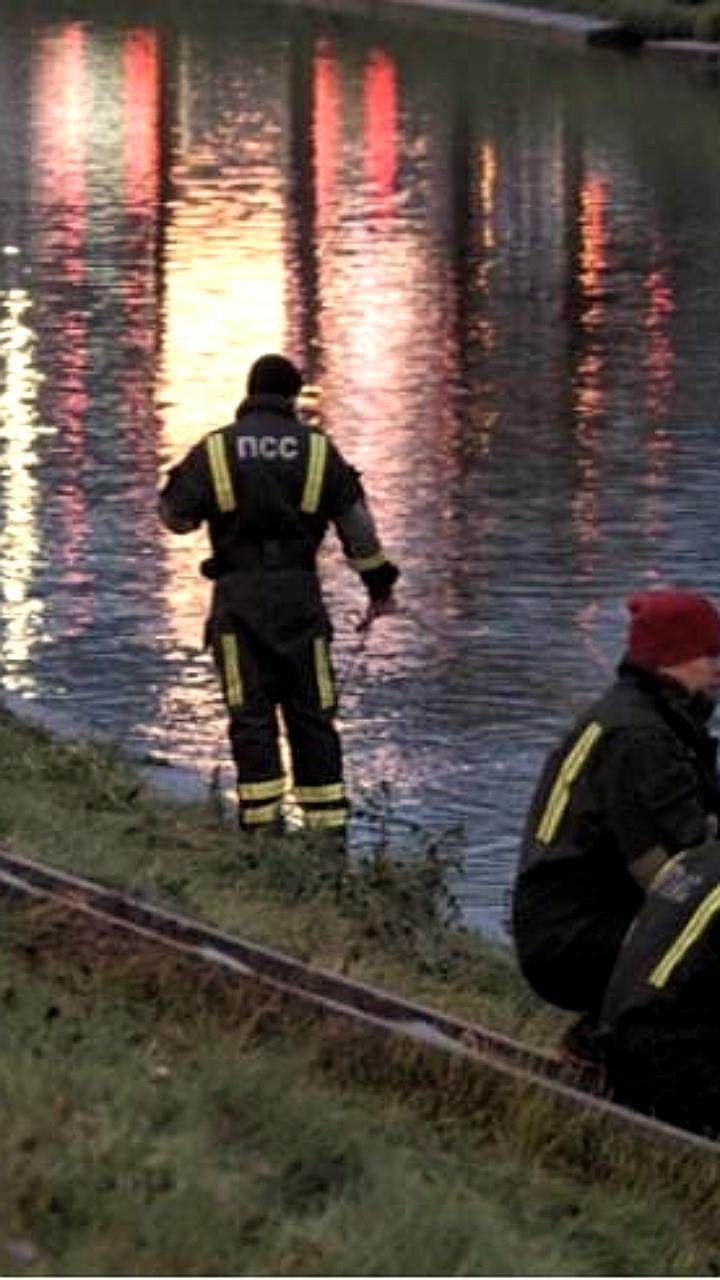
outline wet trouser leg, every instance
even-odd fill
[[[279,823],[281,800],[285,786],[279,751],[276,703],[272,666],[250,635],[236,629],[219,631],[213,638],[213,652],[219,672],[229,719],[229,735],[237,776],[238,811],[240,827],[248,831],[264,830]]]
[[[288,675],[283,688],[282,704],[292,760],[296,797],[303,811],[305,826],[309,829],[331,831],[341,834],[345,832],[348,810],[343,775],[342,754],[339,736],[333,722],[337,707],[334,677],[331,663],[328,639],[324,634],[308,638],[289,656]]]

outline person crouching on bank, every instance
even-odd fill
[[[581,1012],[586,1026],[593,1027],[621,943],[655,876],[678,851],[702,844],[718,822],[720,795],[716,765],[717,744],[706,728],[720,690],[720,619],[714,605],[704,596],[686,590],[660,590],[637,593],[628,600],[630,619],[626,650],[613,685],[584,713],[547,759],[529,810],[513,896],[512,929],[519,964],[528,982],[543,999],[561,1008]]]

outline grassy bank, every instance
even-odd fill
[[[0,1046],[0,1096],[5,1122],[0,1132],[0,1270],[5,1274],[713,1274],[720,1263],[715,1239],[718,1165],[622,1136],[512,1086],[360,1040],[291,1013],[265,994],[200,977],[186,962],[66,924],[56,910],[0,902],[4,947],[0,986],[4,1033]],[[0,832],[18,851],[121,885],[239,932],[534,1038],[553,1037],[559,1028],[526,993],[505,953],[449,926],[442,853],[427,846],[404,864],[383,853],[338,879],[321,855],[279,842],[239,857],[237,835],[218,821],[213,804],[178,808],[148,795],[132,769],[107,751],[61,745],[3,715],[0,719]]]

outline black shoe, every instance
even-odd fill
[[[601,1093],[606,1090],[606,1062],[602,1039],[590,1014],[585,1013],[567,1027],[558,1044],[557,1050],[561,1059],[581,1076],[583,1085],[594,1092]]]

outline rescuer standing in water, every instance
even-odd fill
[[[359,476],[325,434],[302,423],[294,407],[304,380],[294,364],[279,354],[260,356],[249,371],[246,394],[232,423],[205,436],[171,472],[159,498],[161,522],[174,533],[189,533],[207,521],[213,554],[200,568],[215,583],[207,630],[229,715],[229,734],[237,775],[240,827],[249,833],[281,828],[281,801],[286,788],[279,751],[277,709],[282,709],[291,752],[295,794],[307,828],[330,833],[332,844],[343,848],[348,813],[340,741],[334,724],[337,702],[330,653],[331,627],[317,574],[316,555],[330,521],[334,524],[349,562],[359,574],[370,596],[364,625],[394,607],[392,588],[400,573],[382,551]]]

